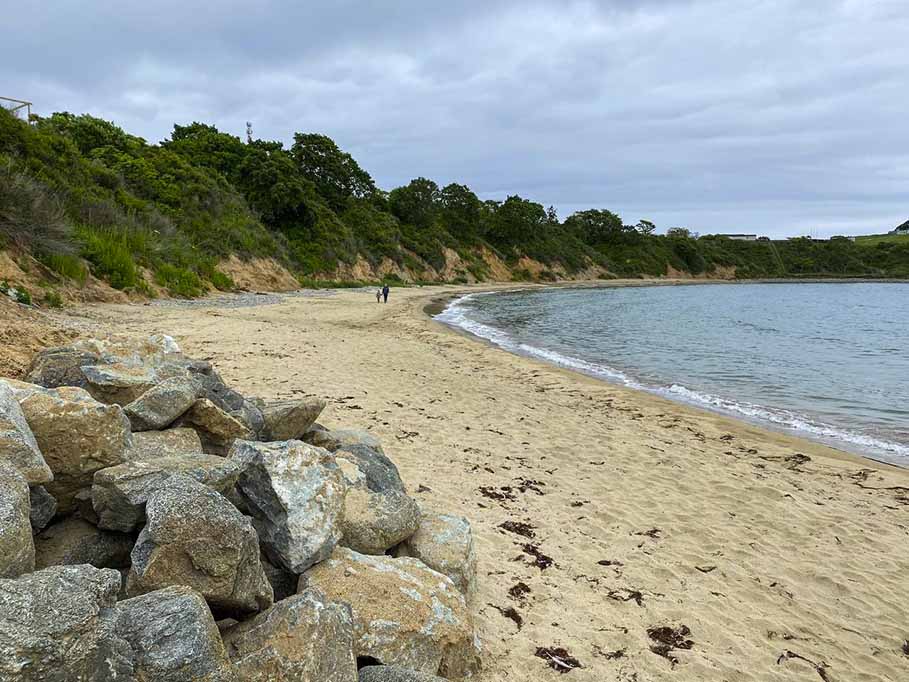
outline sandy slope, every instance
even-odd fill
[[[430,290],[394,290],[389,306],[376,305],[372,292],[348,291],[329,298],[292,298],[279,305],[233,309],[96,306],[86,312],[101,323],[136,332],[160,331],[176,336],[190,354],[211,359],[237,388],[269,398],[316,394],[330,399],[325,424],[368,427],[382,438],[410,488],[426,508],[460,512],[472,519],[480,547],[480,592],[474,605],[488,657],[482,681],[559,679],[580,681],[635,680],[909,680],[909,546],[909,477],[905,473],[625,389],[618,388],[511,355],[449,331],[421,314]],[[690,648],[657,655],[648,628],[687,626]],[[535,654],[538,647],[565,647],[582,665],[562,678]],[[526,523],[532,540],[500,527],[506,521]],[[545,570],[534,565],[534,551],[554,562]]]

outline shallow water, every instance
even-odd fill
[[[452,303],[437,319],[470,332],[511,351],[529,355],[608,380],[824,442],[842,449],[909,467],[909,283],[797,283],[538,290],[469,295]]]

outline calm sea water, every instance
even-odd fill
[[[470,295],[453,302],[437,319],[486,339],[510,351],[530,355],[601,378],[831,444],[845,450],[909,466],[909,284],[847,283],[816,284],[796,283],[541,290]]]

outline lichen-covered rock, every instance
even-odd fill
[[[243,470],[237,484],[237,490],[251,514],[265,553],[276,564],[294,573],[301,573],[313,564],[326,558],[342,536],[343,509],[346,487],[343,476],[330,453],[299,441],[284,441],[269,443],[237,441],[231,449],[230,458],[242,464]]]
[[[311,589],[277,603],[251,620],[239,624],[225,632],[224,641],[240,682],[270,682],[274,680],[285,682],[357,682],[357,667],[354,652],[354,630],[351,609],[347,604],[331,603],[319,590]]]
[[[129,404],[138,398],[155,384],[156,378],[154,371],[150,367],[138,366],[127,366],[119,363],[110,365],[96,365],[82,366],[81,371],[84,381],[73,385],[82,386],[96,399],[103,403],[124,406]]]
[[[117,571],[81,565],[49,568],[11,580],[0,580],[0,679],[12,682],[104,682],[108,680],[123,679],[133,682],[128,676],[117,677],[111,672],[123,672],[121,668],[113,671],[109,648],[105,641],[111,633],[103,624],[115,601],[120,585],[120,576]]]
[[[358,682],[447,682],[444,678],[429,674],[419,672],[398,666],[391,666],[377,665],[375,666],[367,666],[360,669],[359,673]]]
[[[415,533],[420,524],[420,509],[416,502],[406,494],[391,490],[381,493],[375,493],[367,489],[352,487],[347,492],[344,509],[343,536],[341,544],[363,554],[381,554],[405,540]]]
[[[42,350],[34,357],[24,378],[27,382],[49,388],[54,388],[62,386],[74,386],[87,388],[87,383],[81,368],[95,364],[100,360],[98,354],[85,350],[69,347],[58,347]]]
[[[40,569],[56,565],[68,565],[89,564],[98,568],[124,568],[130,566],[130,554],[134,541],[132,536],[126,534],[100,530],[88,522],[78,518],[69,518],[51,526],[35,537],[35,567]]]
[[[42,486],[32,486],[30,489],[30,522],[34,532],[39,532],[46,527],[56,514],[57,506],[56,499]]]
[[[47,483],[53,479],[53,475],[41,452],[37,441],[28,423],[14,391],[6,381],[0,380],[0,463],[6,463],[12,466],[24,476],[27,482],[32,485]]]
[[[30,519],[30,497],[29,488],[25,478],[14,468],[6,463],[0,463],[0,578],[12,578],[34,570],[35,552]]]
[[[310,428],[326,406],[326,401],[319,398],[309,398],[302,400],[289,400],[272,403],[265,406],[262,410],[265,426],[262,436],[262,440],[275,441],[297,439]]]
[[[353,610],[356,638],[355,648],[357,656],[368,656],[390,665],[398,665],[421,672],[456,678],[472,674],[478,667],[478,650],[469,613],[463,596],[447,577],[427,567],[417,559],[364,555],[339,546],[329,559],[313,567],[300,578],[300,589],[319,587],[330,600],[348,602]]]
[[[222,410],[242,423],[250,434],[256,436],[264,431],[264,418],[261,412],[261,407],[252,400],[245,397],[236,391],[228,387],[218,373],[213,369],[209,363],[204,364],[197,362],[190,369],[194,374],[200,387],[200,397],[208,400]]]
[[[221,454],[226,453],[235,440],[251,438],[255,435],[246,424],[227,412],[207,398],[199,398],[185,414],[182,421],[193,427],[199,432],[206,450]]]
[[[447,514],[425,514],[417,531],[400,546],[398,555],[415,557],[431,568],[449,577],[468,600],[476,592],[477,558],[470,523],[466,518]]]
[[[128,532],[140,526],[145,518],[145,505],[150,495],[165,486],[171,477],[178,474],[185,475],[223,494],[233,488],[241,471],[240,463],[216,456],[203,454],[185,454],[161,457],[147,461],[131,461],[96,472],[92,489],[92,499],[94,511],[98,519],[97,524],[100,528]]]
[[[129,655],[137,682],[235,682],[236,676],[231,666],[214,620],[203,598],[188,587],[173,586],[118,602],[112,611],[117,635],[127,643],[130,651]]]
[[[396,465],[380,450],[366,445],[356,444],[352,445],[343,445],[333,452],[337,460],[344,460],[356,466],[362,473],[365,478],[365,484],[368,489],[374,492],[383,492],[392,490],[404,493],[405,489]]]
[[[178,376],[166,380],[150,388],[124,408],[134,431],[160,430],[168,426],[190,408],[196,400],[200,389],[191,376]]]
[[[127,593],[132,596],[174,585],[185,585],[202,594],[213,609],[223,612],[249,612],[261,610],[271,605],[274,596],[259,560],[259,545],[256,533],[248,519],[238,512],[223,496],[185,476],[174,476],[166,486],[152,493],[148,499],[146,509],[146,524],[139,536],[132,552],[132,565],[127,582]]]
[[[28,392],[21,400],[21,407],[45,460],[53,472],[54,479],[44,485],[56,500],[59,514],[68,514],[75,509],[73,497],[81,489],[91,485],[94,472],[122,463],[131,441],[130,423],[119,406],[102,404],[90,396],[85,390],[74,387],[61,387],[54,389],[44,389]]]
[[[203,454],[201,438],[193,428],[174,428],[161,431],[145,431],[132,433],[132,445],[127,454],[127,458],[131,461],[148,461],[167,456],[190,454]]]
[[[338,449],[345,446],[362,446],[382,452],[380,440],[365,430],[341,429],[329,430],[318,424],[314,424],[303,436],[304,441],[333,452]]]

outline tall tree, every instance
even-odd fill
[[[577,235],[581,239],[589,244],[599,244],[609,242],[621,237],[624,230],[622,220],[618,215],[607,210],[589,209],[572,214],[565,222],[565,227]]]
[[[394,189],[389,193],[388,202],[391,212],[404,224],[423,229],[429,228],[435,221],[439,213],[440,192],[437,184],[431,180],[420,177],[411,181],[408,185]]]
[[[451,183],[442,189],[439,196],[442,220],[446,229],[455,237],[475,237],[481,233],[482,204],[474,192],[466,185]]]
[[[291,152],[302,175],[314,184],[317,191],[336,212],[343,211],[349,198],[366,198],[372,196],[377,190],[370,175],[362,169],[351,155],[341,150],[333,140],[325,135],[310,133],[296,133]]]

